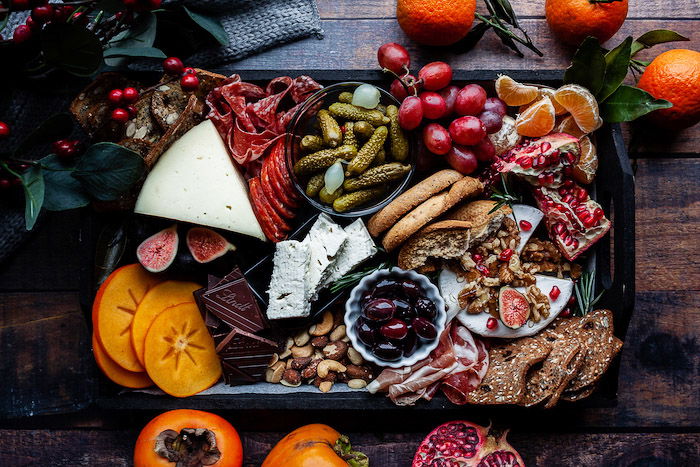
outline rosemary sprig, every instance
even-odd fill
[[[388,261],[384,261],[378,265],[372,266],[353,273],[346,274],[331,285],[330,289],[331,293],[336,293],[347,288],[352,287],[359,283],[362,278],[378,270],[391,267],[391,263]]]
[[[496,205],[490,210],[488,214],[494,213],[503,206],[506,205],[513,209],[513,204],[522,202],[521,198],[513,194],[512,189],[507,182],[505,174],[502,174],[501,179],[503,189],[501,190],[494,187],[492,189],[492,193],[489,199],[496,201]]]
[[[544,54],[536,47],[527,33],[520,25],[509,1],[510,0],[484,0],[490,15],[486,17],[476,12],[476,18],[482,22],[473,29],[473,34],[479,38],[483,35],[486,29],[493,28],[495,34],[499,36],[504,45],[510,48],[520,57],[524,56],[518,47],[516,42],[524,46],[540,56]],[[511,28],[515,29],[520,34],[516,34]]]
[[[577,283],[575,283],[575,292],[577,300],[578,311],[577,316],[583,316],[590,312],[602,296],[604,292],[602,291],[595,297],[595,270],[583,273]]]

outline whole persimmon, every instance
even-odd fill
[[[466,36],[470,29],[475,17],[476,5],[476,0],[398,0],[396,12],[399,25],[408,37],[421,44],[435,46],[444,46],[453,44]]]
[[[656,110],[648,115],[648,119],[661,126],[672,129],[683,129],[694,125],[700,122],[700,52],[686,49],[673,49],[659,55],[647,66],[638,83],[638,87],[648,92],[656,98],[665,99],[671,102],[673,106],[669,108]]]
[[[243,448],[238,432],[230,423],[218,415],[198,410],[180,409],[163,413],[150,421],[142,430],[136,442],[134,453],[134,467],[163,467],[176,465],[226,467],[241,467],[243,460]]]
[[[561,41],[569,45],[578,46],[588,35],[596,38],[602,43],[610,39],[620,28],[626,18],[628,10],[628,0],[607,0],[603,1],[589,0],[546,0],[545,5],[546,18],[550,29]]]

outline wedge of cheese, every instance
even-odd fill
[[[188,222],[236,232],[265,240],[265,236],[252,210],[246,182],[231,160],[225,145],[211,121],[207,119],[187,132],[164,153],[160,157],[148,176],[141,190],[135,208],[136,213]]]

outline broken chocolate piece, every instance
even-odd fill
[[[231,332],[217,345],[216,350],[223,363],[235,367],[240,371],[245,373],[256,380],[263,380],[269,362],[273,354],[280,349],[277,343],[268,339],[246,332],[234,327]]]
[[[225,282],[202,294],[201,299],[206,308],[218,318],[233,327],[249,332],[254,333],[267,328],[265,320],[247,282],[242,276],[230,282]]]

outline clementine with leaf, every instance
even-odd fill
[[[436,46],[452,45],[466,36],[470,29],[475,17],[476,5],[476,0],[398,0],[396,10],[397,19],[400,26],[407,36],[420,44]]]
[[[588,35],[596,38],[602,43],[611,38],[620,28],[626,18],[628,10],[628,0],[546,0],[545,5],[546,19],[550,29],[560,40],[569,45],[579,45]]]
[[[547,96],[537,101],[516,117],[516,129],[520,135],[531,137],[538,137],[545,136],[553,130],[555,122],[555,112],[554,107],[551,101]]]

